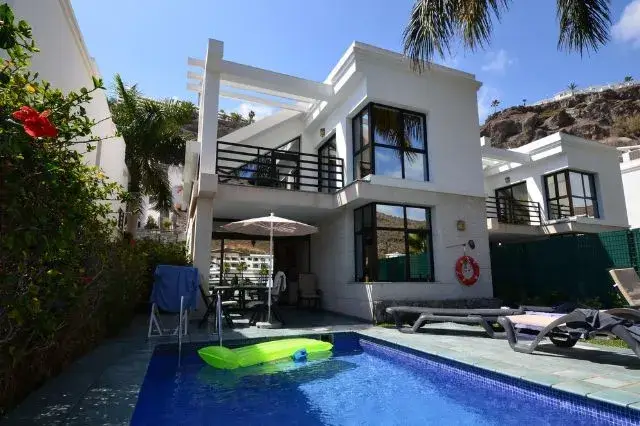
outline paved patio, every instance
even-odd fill
[[[300,312],[284,312],[288,328],[265,330],[241,325],[233,330],[225,330],[223,338],[227,340],[341,331],[354,331],[422,351],[577,394],[619,405],[640,409],[640,361],[628,350],[600,347],[588,344],[580,344],[570,349],[557,348],[551,344],[539,346],[541,350],[532,355],[513,352],[505,341],[486,338],[480,328],[450,324],[435,324],[427,326],[430,330],[416,334],[403,334],[394,329],[374,327],[356,320],[326,313]],[[3,421],[0,425],[127,425],[132,414],[154,345],[174,340],[161,338],[146,342],[146,318],[140,316],[120,337],[107,341],[95,350],[79,360],[59,376],[51,380],[28,398]],[[212,340],[211,330],[199,330],[193,327],[189,338],[194,342]]]

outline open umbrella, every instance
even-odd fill
[[[284,218],[278,217],[272,213],[268,216],[250,219],[234,222],[221,226],[226,231],[240,233],[249,235],[270,236],[270,260],[268,281],[267,285],[268,289],[268,322],[270,325],[271,317],[271,291],[273,284],[273,236],[299,236],[312,234],[319,231],[316,227]]]

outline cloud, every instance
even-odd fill
[[[501,74],[505,72],[507,67],[511,66],[515,62],[515,58],[510,58],[507,53],[504,49],[501,49],[497,52],[489,52],[486,56],[488,62],[484,64],[481,68],[484,71],[501,73]]]
[[[257,121],[268,116],[273,114],[279,110],[277,108],[271,107],[264,105],[242,102],[238,107],[233,110],[246,118],[251,110],[255,112],[255,120]]]
[[[482,124],[486,119],[489,114],[493,113],[493,109],[491,106],[491,102],[495,99],[500,99],[501,92],[497,88],[489,86],[482,86],[478,92],[478,107],[479,119]]]
[[[621,15],[620,20],[613,25],[612,30],[613,37],[617,40],[624,42],[630,42],[634,48],[640,48],[640,0],[635,0],[626,6]]]

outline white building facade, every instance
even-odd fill
[[[69,0],[9,0],[8,3],[13,9],[17,19],[24,19],[32,26],[33,38],[40,51],[32,56],[30,68],[39,73],[39,78],[51,83],[52,87],[59,89],[64,93],[76,91],[83,87],[93,88],[92,76],[100,77],[95,60],[89,54]],[[100,167],[111,180],[126,188],[129,180],[124,160],[125,152],[124,139],[115,136],[117,130],[111,119],[105,91],[97,91],[92,94],[92,101],[85,106],[88,116],[97,123],[93,128],[93,135],[105,140],[97,142],[96,149],[83,155],[87,164]],[[114,202],[112,207],[115,214],[121,206],[120,202]],[[78,149],[86,150],[84,146]]]
[[[556,133],[517,148],[508,150],[493,148],[487,138],[481,138],[485,189],[487,197],[487,226],[492,240],[496,242],[544,238],[550,235],[572,233],[595,233],[625,229],[629,227],[623,182],[619,165],[619,153],[615,148],[593,141],[561,133]]]
[[[419,75],[411,70],[408,61],[399,54],[356,42],[350,46],[324,82],[315,82],[224,60],[222,42],[210,39],[205,60],[189,59],[189,64],[200,69],[200,73],[190,72],[190,87],[200,94],[200,117],[198,143],[188,149],[185,161],[184,194],[189,217],[188,238],[194,261],[206,283],[210,264],[212,238],[226,238],[218,231],[218,223],[266,215],[273,211],[276,215],[317,225],[320,231],[309,239],[309,263],[301,271],[316,274],[325,309],[366,319],[373,319],[376,303],[394,303],[449,299],[470,299],[492,297],[492,291],[481,152],[476,140],[479,132],[476,93],[480,85],[473,75],[433,64]],[[217,140],[217,114],[220,95],[280,107],[279,112]],[[475,258],[481,267],[478,282],[466,287],[457,281],[454,268],[457,259],[465,253]],[[298,255],[295,248],[279,256],[276,241],[276,265]]]

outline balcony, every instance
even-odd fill
[[[496,219],[500,223],[519,225],[527,225],[536,226],[541,225],[541,211],[539,203],[527,200],[517,200],[512,198],[502,197],[486,197],[486,210],[488,219]]]
[[[342,159],[334,156],[322,156],[283,149],[271,149],[235,143],[217,141],[216,173],[219,177],[219,183],[252,186],[276,188],[298,191],[306,191],[332,193],[343,187],[344,164]]]

